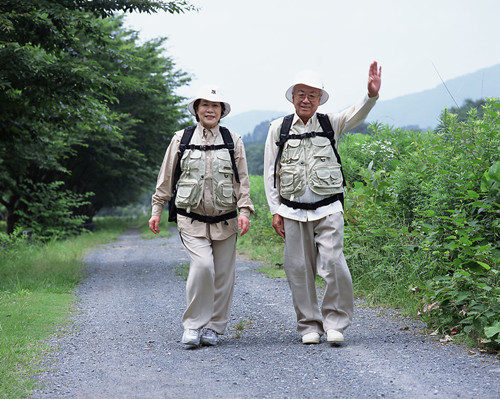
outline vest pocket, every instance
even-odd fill
[[[235,206],[236,201],[235,200],[233,187],[232,182],[222,181],[224,182],[219,183],[216,189],[215,194],[214,202],[217,209],[222,210],[233,210]]]
[[[200,198],[198,198],[199,188],[197,180],[190,180],[179,183],[177,190],[176,200],[175,203],[178,208],[186,209],[191,208],[197,206]]]
[[[299,172],[295,169],[290,168],[286,168],[282,166],[280,172],[280,193],[284,198],[296,197],[302,195],[304,190],[304,186],[302,180],[300,177]]]
[[[228,150],[222,149],[224,150],[221,150],[215,151],[216,156],[219,168],[219,171],[225,170],[225,171],[229,170],[231,174],[232,172],[232,164],[230,155]],[[215,168],[218,165],[214,165]],[[226,173],[228,172],[223,172]]]
[[[199,150],[186,150],[183,155],[182,159],[181,160],[181,168],[183,171],[186,170],[198,169],[201,161],[202,156],[202,152]]]
[[[316,136],[311,138],[311,142],[313,147],[312,152],[314,158],[321,158],[322,161],[332,158],[334,154],[332,146],[330,141],[327,137]]]
[[[337,165],[331,166],[324,167],[318,166],[313,169],[310,181],[310,187],[313,192],[318,195],[328,195],[337,193],[342,191],[342,187],[343,181],[340,166]]]
[[[303,150],[301,146],[302,140],[292,139],[294,140],[288,140],[285,145],[282,155],[281,159],[281,163],[289,163],[298,161],[300,159],[301,153]]]

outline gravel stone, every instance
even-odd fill
[[[77,298],[76,308],[71,325],[51,340],[54,350],[44,361],[47,371],[37,377],[40,388],[33,393],[32,398],[232,398],[447,398],[498,398],[500,391],[500,364],[494,356],[480,353],[451,343],[439,343],[439,338],[423,335],[424,325],[402,316],[395,310],[369,308],[361,301],[356,302],[355,318],[351,327],[345,331],[346,343],[334,345],[326,343],[324,336],[320,345],[303,345],[297,332],[290,291],[285,279],[269,279],[255,270],[261,265],[238,257],[236,268],[236,283],[230,323],[218,346],[185,351],[180,341],[182,334],[181,318],[185,305],[185,283],[175,272],[176,267],[190,260],[175,231],[171,238],[141,239],[137,230],[131,230],[114,242],[95,249],[85,258],[87,277],[76,290]],[[244,329],[236,330],[243,323]]]

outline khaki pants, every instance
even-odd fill
[[[351,324],[354,304],[352,279],[343,254],[343,233],[344,227],[343,214],[339,212],[316,221],[300,222],[284,218],[284,227],[286,236],[284,254],[284,267],[291,290],[293,301],[298,323],[297,330],[302,335],[312,332],[318,332],[321,336],[327,329],[334,329],[341,332]],[[317,273],[326,281],[326,286],[320,313],[315,283]]]
[[[187,308],[182,318],[183,327],[191,329],[210,328],[220,334],[224,333],[228,320],[234,288],[236,251],[236,233],[225,240],[210,240],[206,238],[194,237],[180,232],[181,240],[188,251],[191,259],[186,287]]]

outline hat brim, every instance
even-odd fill
[[[231,107],[229,103],[220,101],[213,101],[214,102],[219,102],[224,104],[225,108],[223,115],[222,113],[221,115],[221,119],[228,115],[230,113],[231,109]],[[192,100],[187,106],[188,109],[191,114],[196,117],[196,113],[194,108],[194,104],[197,100],[201,100],[201,98],[196,98]],[[212,101],[213,100],[206,100],[208,101]]]
[[[293,103],[293,90],[295,86],[296,85],[293,85],[289,87],[285,94],[286,99],[292,103]],[[326,90],[319,88],[321,90],[322,94],[320,101],[320,105],[322,105],[328,101],[329,97],[328,91],[327,93]]]

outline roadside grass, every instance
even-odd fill
[[[233,325],[232,329],[234,332],[233,338],[239,339],[243,337],[243,333],[248,327],[249,326],[253,324],[253,322],[251,318],[247,320],[244,320],[240,318],[238,322],[234,325]]]
[[[95,232],[86,232],[79,236],[61,241],[53,241],[43,244],[32,241],[20,239],[0,247],[0,382],[0,398],[25,398],[38,385],[32,377],[42,370],[41,360],[46,353],[51,350],[47,340],[63,328],[69,319],[74,301],[73,289],[84,276],[83,259],[86,252],[97,245],[112,241],[133,223],[132,219],[101,218],[96,220]]]
[[[187,281],[188,276],[189,272],[189,268],[190,264],[188,263],[183,263],[175,267],[175,274],[181,278],[182,280]]]

